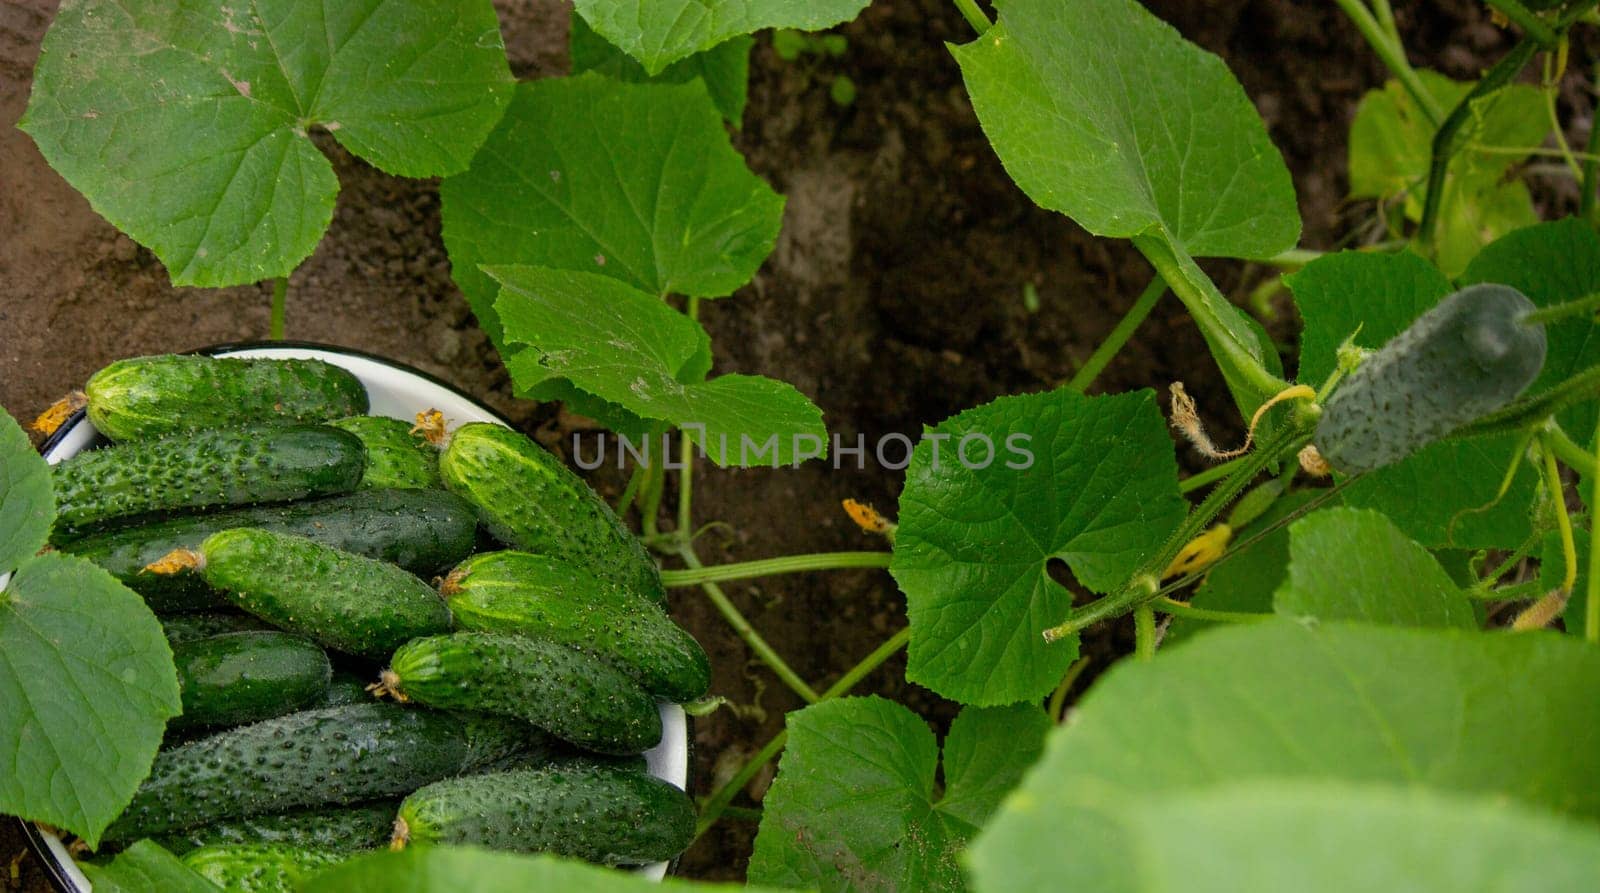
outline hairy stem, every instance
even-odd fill
[[[754,628],[715,582],[703,582],[702,587],[720,613],[744,642],[773,673],[808,703],[816,703],[819,699],[817,692],[794,671]],[[679,544],[678,554],[691,569],[699,569],[704,567],[690,543],[685,540]]]
[[[1437,101],[1427,90],[1405,56],[1403,46],[1397,37],[1391,37],[1362,0],[1335,0],[1393,75],[1404,87],[1427,118],[1430,125],[1438,126],[1445,114]]]
[[[1154,610],[1171,616],[1210,622],[1239,623],[1253,623],[1267,621],[1274,617],[1272,613],[1239,612],[1200,608],[1163,596],[1156,599],[1152,604]]]
[[[1585,639],[1591,643],[1600,643],[1600,548],[1595,547],[1593,530],[1596,523],[1591,517],[1590,524],[1590,548],[1584,624]],[[1600,474],[1590,474],[1593,483],[1593,498],[1590,506],[1600,507]],[[1597,446],[1596,463],[1600,465],[1600,431],[1597,431],[1596,438]]]
[[[1098,376],[1127,342],[1157,304],[1167,287],[1165,282],[1160,275],[1156,275],[1113,329],[1094,351],[1085,363],[1069,380],[1066,387],[1080,393],[1086,392]]]
[[[1247,457],[1241,456],[1204,470],[1181,480],[1179,486],[1180,493],[1187,494],[1224,478],[1245,461]]]
[[[1091,657],[1084,656],[1079,658],[1071,664],[1058,685],[1049,698],[1046,708],[1047,714],[1054,722],[1059,723],[1064,715],[1067,697],[1076,681],[1091,662]]]
[[[1135,651],[1138,661],[1149,661],[1154,658],[1156,650],[1156,629],[1153,609],[1147,604],[1134,609],[1136,644]]]
[[[1557,42],[1557,35],[1545,21],[1541,19],[1518,0],[1484,0],[1488,5],[1501,13],[1506,19],[1519,26],[1528,37],[1533,39],[1546,48],[1552,47]]]
[[[1571,521],[1566,504],[1564,488],[1548,434],[1540,437],[1541,466],[1548,497],[1552,502],[1563,549],[1564,563],[1564,574],[1561,590],[1569,594],[1576,582],[1577,570],[1577,556]]]
[[[885,551],[844,551],[839,552],[811,553],[710,566],[695,569],[662,571],[662,580],[669,587],[681,587],[701,585],[708,582],[721,582],[756,578],[780,574],[824,570],[855,568],[888,568],[893,553]]]

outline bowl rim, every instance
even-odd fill
[[[423,380],[467,402],[500,424],[513,430],[518,429],[501,414],[455,385],[438,376],[400,361],[361,349],[313,341],[312,340],[248,340],[220,343],[180,352],[180,355],[213,356],[265,349],[282,349],[316,351],[366,360]],[[45,837],[46,832],[34,821],[15,817],[28,849],[42,866],[55,889],[64,893],[79,893],[83,890],[69,874],[53,846]],[[48,456],[79,424],[88,422],[86,409],[80,408],[74,412],[38,446],[38,454]],[[694,716],[680,707],[684,726],[685,792],[692,788],[695,775],[695,755]],[[656,881],[675,874],[680,860],[681,855],[668,861],[660,875],[645,875]]]

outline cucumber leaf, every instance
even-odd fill
[[[185,865],[177,856],[150,840],[140,840],[104,865],[84,863],[80,866],[92,884],[95,893],[221,893],[221,889]]]
[[[33,136],[45,158],[114,225],[156,253],[177,285],[226,286],[288,275],[313,250],[330,221],[338,185],[332,166],[306,135],[320,126],[356,155],[390,173],[421,178],[464,170],[508,102],[513,82],[489,0],[352,0],[338,3],[267,0],[234,4],[157,4],[88,0],[63,5],[43,44],[29,107],[19,126]]]
[[[12,417],[0,410],[0,575],[9,571],[37,553],[47,542],[56,511],[51,474],[47,463],[34,451],[27,436]]]
[[[1593,777],[1600,740],[1600,704],[1592,695],[1600,679],[1600,651],[1557,634],[1489,635],[1472,632],[1322,623],[1313,628],[1282,620],[1205,632],[1147,662],[1121,662],[1101,678],[1077,707],[1073,721],[1052,731],[1044,754],[969,851],[981,889],[1128,889],[1122,883],[1070,883],[1076,878],[1124,878],[1130,841],[1115,818],[1133,805],[1175,795],[1198,795],[1246,782],[1349,782],[1395,789],[1483,797],[1502,807],[1561,812],[1590,821],[1600,814],[1600,789],[1580,781]],[[1344,851],[1349,860],[1388,849]],[[1308,834],[1288,859],[1316,843]],[[1050,885],[1028,887],[1037,878],[1051,878]]]
[[[648,0],[575,0],[575,9],[596,31],[638,61],[649,74],[658,75],[678,60],[720,45],[731,38],[769,28],[793,28],[803,30],[821,30],[851,20],[869,4],[867,0]]]
[[[747,99],[750,53],[755,43],[754,37],[741,35],[674,63],[652,78],[639,63],[595,32],[581,16],[574,13],[570,19],[569,51],[572,75],[594,71],[617,80],[631,82],[684,83],[698,78],[704,82],[716,106],[726,120],[735,127],[740,127]]]
[[[1291,524],[1288,578],[1273,598],[1276,612],[1287,617],[1356,621],[1403,626],[1475,629],[1479,626],[1471,604],[1430,552],[1408,538],[1383,514],[1365,509],[1335,508],[1315,512]]]
[[[180,712],[179,694],[170,652],[159,623],[140,597],[85,559],[48,552],[23,564],[0,593],[0,762],[9,768],[0,777],[0,810],[70,830],[95,847],[104,828],[122,811],[149,770],[169,718]]]
[[[927,724],[904,706],[876,697],[843,699],[814,705],[786,717],[789,737],[776,780],[764,799],[763,818],[748,873],[755,882],[825,891],[874,890],[965,890],[957,857],[1038,755],[1050,723],[1037,704],[1020,704],[1002,708],[965,708],[952,724],[944,746],[943,793],[938,793],[939,748]]]
[[[542,890],[564,893],[651,893],[655,891],[750,891],[754,893],[777,893],[770,888],[688,882],[669,878],[659,883],[630,873],[547,855],[531,856],[456,846],[428,846],[357,857],[310,879],[300,888],[303,893],[346,893],[353,890],[380,890],[389,893],[519,893]]]
[[[1600,869],[1600,834],[1592,826],[1503,802],[1417,790],[1390,790],[1347,783],[1258,781],[1102,805],[1094,843],[1113,848],[1084,855],[1088,841],[1070,835],[1077,829],[1040,821],[1022,828],[1009,825],[979,840],[972,862],[973,875],[985,893],[1055,889],[1123,893],[1231,893],[1248,890],[1292,890],[1310,893],[1345,893],[1352,890],[1429,890],[1565,891],[1586,888]],[[1049,804],[1039,805],[1042,819],[1055,813]]]
[[[1517,456],[1516,436],[1484,436],[1440,441],[1430,445],[1400,463],[1365,474],[1344,488],[1343,498],[1347,505],[1378,510],[1389,516],[1407,536],[1430,548],[1454,547],[1471,548],[1515,547],[1529,535],[1528,511],[1535,494],[1535,476],[1522,469],[1504,499],[1495,500],[1503,478]],[[1343,252],[1322,257],[1286,278],[1303,321],[1299,381],[1318,388],[1335,368],[1337,346],[1353,334],[1354,345],[1374,351],[1455,289],[1445,277],[1423,259],[1408,252],[1390,254]]]
[[[1039,698],[1050,692],[1077,654],[1076,640],[1046,643],[1040,634],[1068,617],[1074,596],[1046,572],[1051,559],[1063,560],[1081,585],[1100,593],[1121,585],[1169,536],[1185,515],[1170,439],[1151,390],[1096,398],[1060,389],[1048,393],[1003,398],[952,417],[927,433],[914,451],[900,503],[900,521],[890,571],[907,597],[911,631],[907,678],[964,704],[993,705]]]
[[[784,200],[747,169],[703,83],[629,84],[592,73],[521,84],[499,128],[490,137],[472,168],[441,183],[443,233],[456,279],[483,327],[498,344],[503,333],[494,305],[499,288],[479,267],[521,264],[604,274],[653,295],[678,294],[707,298],[726,296],[749,281],[775,245]]]
[[[504,324],[508,368],[520,388],[542,388],[555,378],[641,418],[669,421],[703,447],[705,454],[719,466],[789,465],[825,454],[827,433],[819,410],[792,385],[760,376],[725,375],[707,381],[710,339],[698,322],[678,312],[658,298],[604,275],[524,266],[484,267],[484,273],[502,285],[496,308]]]

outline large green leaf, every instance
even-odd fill
[[[749,281],[775,245],[784,201],[745,167],[704,84],[629,84],[593,73],[520,85],[502,123],[487,141],[471,170],[442,182],[443,232],[456,279],[485,329],[498,341],[502,331],[493,304],[499,289],[479,266],[523,264],[604,274],[653,295],[726,296]]]
[[[1538,220],[1526,184],[1505,175],[1512,166],[1522,163],[1544,139],[1550,129],[1537,88],[1514,84],[1476,102],[1466,125],[1457,136],[1458,149],[1449,164],[1440,204],[1440,227],[1434,239],[1441,268],[1452,277],[1460,273],[1485,242]],[[1421,114],[1407,90],[1395,80],[1367,93],[1360,103],[1350,132],[1349,153],[1351,196],[1399,201],[1406,217],[1419,221],[1425,200],[1435,127]],[[1418,70],[1420,81],[1445,109],[1455,106],[1473,87],[1471,83],[1455,82],[1429,70]]]
[[[82,864],[81,868],[92,884],[95,893],[221,893],[220,888],[185,865],[177,856],[150,840],[140,840],[104,865]]]
[[[1128,889],[1121,883],[1072,884],[1066,879],[1125,879],[1130,840],[1115,818],[1130,806],[1180,794],[1201,794],[1245,781],[1336,781],[1479,796],[1592,819],[1600,815],[1600,789],[1581,781],[1594,776],[1600,745],[1600,703],[1592,695],[1600,679],[1600,651],[1554,634],[1505,635],[1323,623],[1311,628],[1283,620],[1206,632],[1146,663],[1126,662],[1110,670],[1080,703],[1072,721],[1051,733],[1045,755],[1003,805],[973,849],[980,889],[1028,889],[1028,879],[1048,878],[1068,889]]]
[[[653,77],[635,60],[594,31],[581,16],[574,13],[570,19],[569,51],[572,75],[595,71],[615,79],[632,82],[684,83],[698,78],[704,82],[715,104],[725,119],[736,127],[740,126],[747,97],[750,50],[754,47],[755,39],[744,34],[674,63]]]
[[[331,165],[306,137],[308,128],[323,127],[352,152],[390,173],[421,178],[463,171],[502,113],[513,84],[489,0],[351,0],[347,2],[127,3],[106,0],[65,3],[44,42],[29,108],[20,126],[34,137],[46,159],[113,224],[157,253],[178,285],[222,286],[285,276],[310,254],[330,221],[338,185]]]
[[[926,435],[914,451],[903,494],[891,573],[907,596],[911,630],[907,678],[963,703],[994,705],[1041,697],[1054,687],[1077,653],[1074,641],[1045,643],[1042,632],[1067,618],[1073,594],[1050,577],[1046,565],[1054,558],[1065,562],[1081,585],[1100,593],[1119,586],[1164,542],[1185,515],[1169,436],[1151,391],[1091,398],[1064,389],[1042,394],[1003,398],[948,419]]]
[[[1008,824],[979,839],[971,864],[978,888],[986,893],[1089,889],[1100,893],[1236,893],[1240,891],[1303,891],[1307,893],[1346,893],[1357,890],[1399,890],[1450,893],[1467,890],[1525,893],[1587,889],[1600,871],[1600,834],[1592,826],[1497,801],[1418,790],[1391,790],[1354,784],[1258,781],[1163,796],[1136,796],[1102,804],[1092,843],[1113,848],[1085,854],[1089,842],[1070,834],[1074,829],[1042,821],[1023,826]],[[1040,804],[1040,816],[1049,815],[1049,805]]]
[[[1134,238],[1194,314],[1242,409],[1248,414],[1274,387],[1251,369],[1265,364],[1267,354],[1247,317],[1226,300],[1190,258],[1200,256],[1266,258],[1294,246],[1301,227],[1291,179],[1258,114],[1222,60],[1190,43],[1133,0],[999,0],[999,22],[977,40],[953,49],[984,131],[1012,178],[1040,206],[1067,214],[1095,235]]]
[[[1036,704],[1021,704],[1003,708],[965,708],[952,725],[944,747],[943,794],[938,794],[939,747],[925,722],[903,706],[872,696],[816,704],[786,717],[789,738],[777,778],[764,799],[763,819],[748,873],[752,880],[773,885],[831,891],[864,890],[953,891],[965,889],[956,857],[1039,754],[1049,721]]]
[[[547,855],[531,856],[462,847],[428,846],[358,857],[313,878],[301,888],[304,893],[347,893],[351,891],[383,891],[387,893],[527,893],[531,891],[558,891],[562,893],[650,893],[654,891],[746,891],[750,893],[776,893],[769,888],[697,883],[670,879],[657,883],[629,873]]]
[[[1513,547],[1529,535],[1527,512],[1535,493],[1534,476],[1523,470],[1504,499],[1494,501],[1504,476],[1517,454],[1515,436],[1492,436],[1436,442],[1401,462],[1364,475],[1344,489],[1343,498],[1350,506],[1374,508],[1388,515],[1410,537],[1428,547]],[[1322,257],[1286,279],[1303,320],[1299,381],[1317,388],[1334,369],[1336,348],[1351,335],[1356,346],[1376,350],[1454,289],[1447,279],[1419,256],[1406,252],[1391,254],[1344,252]]]
[[[658,74],[679,59],[713,48],[733,37],[769,28],[825,29],[853,19],[870,0],[575,0],[575,10],[601,35],[640,62],[651,75]]]
[[[0,763],[8,767],[0,776],[0,810],[68,829],[95,846],[102,831],[129,802],[135,789],[147,774],[169,717],[181,710],[172,658],[160,625],[141,598],[88,560],[49,552],[23,564],[0,594]]]
[[[508,367],[520,388],[543,387],[555,378],[641,418],[669,421],[702,446],[708,457],[721,466],[781,465],[825,456],[827,433],[819,410],[792,385],[760,376],[728,375],[705,381],[709,357],[709,337],[695,320],[677,312],[658,298],[603,275],[525,266],[483,268],[502,288],[496,307],[504,325]]]
[[[1335,508],[1315,512],[1291,525],[1288,579],[1277,591],[1273,603],[1277,613],[1293,618],[1361,621],[1402,626],[1476,629],[1478,624],[1471,603],[1427,550],[1408,538],[1383,514],[1365,509]]]
[[[56,509],[49,466],[33,449],[27,436],[9,415],[0,410],[0,574],[4,574],[35,554],[46,544]]]

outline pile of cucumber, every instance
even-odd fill
[[[692,840],[696,815],[686,793],[646,773],[642,754],[662,739],[659,703],[701,698],[710,686],[706,653],[664,611],[664,589],[655,563],[602,499],[558,459],[526,437],[496,424],[468,423],[431,442],[400,420],[367,416],[367,393],[350,372],[322,361],[161,356],[122,360],[97,373],[86,386],[88,418],[113,444],[70,457],[53,468],[59,511],[52,546],[91,559],[145,598],[165,625],[180,680],[182,706],[148,778],[104,838],[117,846],[152,837],[227,889],[290,890],[300,876],[366,850],[445,843],[564,854],[611,866],[672,859]]]

